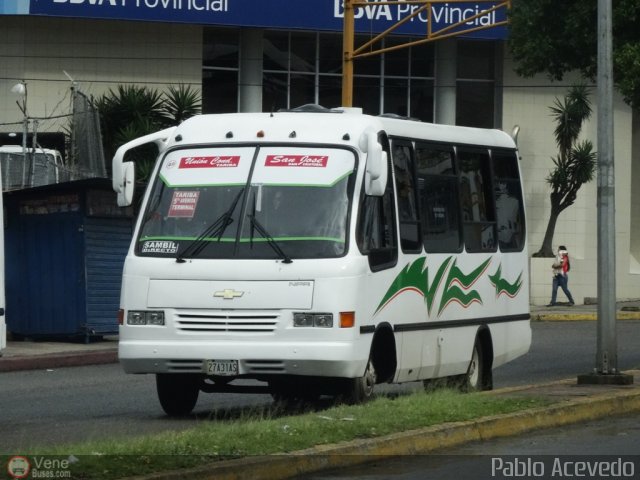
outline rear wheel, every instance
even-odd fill
[[[376,371],[371,357],[368,362],[364,375],[361,377],[349,379],[343,396],[345,403],[354,404],[362,403],[371,399],[374,395],[374,390],[377,379]]]
[[[161,405],[166,414],[170,416],[184,416],[189,414],[196,405],[200,389],[201,377],[197,375],[179,374],[156,374],[156,381],[157,393]]]

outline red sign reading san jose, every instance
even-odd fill
[[[239,164],[240,156],[201,156],[197,157],[185,157],[181,158],[179,168],[218,168],[237,167]]]
[[[328,156],[318,155],[266,155],[265,166],[275,166],[298,167],[316,167],[323,168],[327,166]]]

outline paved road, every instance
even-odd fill
[[[129,436],[147,433],[190,428],[200,421],[205,421],[213,416],[229,418],[240,414],[240,409],[258,405],[269,406],[271,399],[266,395],[202,394],[193,417],[185,419],[169,419],[165,417],[156,399],[154,380],[152,376],[125,375],[117,364],[86,367],[66,368],[49,371],[10,372],[0,374],[0,453],[27,453],[30,446],[67,443],[122,435]],[[533,322],[534,339],[531,353],[495,371],[494,377],[496,388],[570,377],[589,371],[595,365],[596,326],[595,322]],[[640,367],[640,321],[619,321],[619,366],[624,369]],[[418,388],[418,384],[410,384],[409,388]],[[390,387],[395,390],[404,388]]]
[[[475,442],[441,452],[423,456],[411,456],[373,459],[370,463],[356,467],[307,475],[296,480],[403,480],[422,480],[427,479],[450,480],[475,480],[517,478],[560,478],[569,473],[580,473],[576,469],[582,466],[576,462],[590,462],[592,466],[597,462],[612,463],[616,469],[621,467],[621,475],[609,475],[608,478],[625,478],[624,473],[634,472],[629,478],[640,479],[640,459],[638,446],[640,442],[640,415],[604,419],[583,424],[531,433],[517,437],[495,439],[490,442]],[[601,476],[588,474],[582,478],[590,479],[601,478]]]
[[[596,364],[596,355],[597,325],[596,321],[582,322],[532,322],[533,336],[532,347],[528,354],[495,370],[494,377],[495,388],[507,386],[546,382],[550,380],[574,377],[579,374],[590,373]],[[628,321],[617,321],[618,357],[618,366],[622,371],[640,367],[640,321]]]

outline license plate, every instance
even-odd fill
[[[238,375],[238,360],[206,360],[204,364],[205,370],[206,375],[228,376],[234,376]]]

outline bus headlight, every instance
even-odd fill
[[[129,311],[127,315],[127,325],[136,325],[138,326],[143,325],[164,326],[165,323],[164,318],[164,311]]]
[[[333,315],[330,313],[309,313],[297,312],[293,314],[293,323],[294,327],[308,327],[329,328],[333,328]]]

